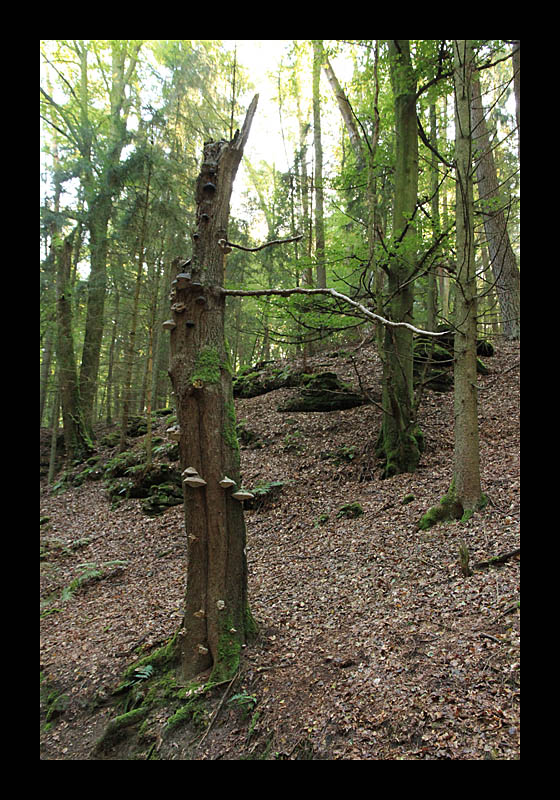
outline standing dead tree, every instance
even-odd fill
[[[258,102],[257,94],[248,109],[242,129],[230,140],[204,143],[203,161],[196,185],[196,227],[192,234],[192,257],[187,260],[175,259],[170,297],[172,318],[163,324],[170,330],[170,376],[174,392],[179,427],[174,433],[179,440],[180,462],[183,473],[185,520],[188,543],[187,583],[183,623],[177,637],[181,677],[186,681],[211,668],[213,681],[229,680],[237,670],[241,650],[253,628],[247,597],[246,536],[240,481],[240,459],[236,433],[231,370],[224,337],[225,296],[222,289],[227,248],[221,242],[226,239],[232,188]]]

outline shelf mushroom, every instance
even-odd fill
[[[180,441],[181,435],[179,426],[175,426],[168,428],[166,431],[167,436],[171,439],[175,441]]]
[[[183,478],[191,476],[195,476],[199,474],[197,470],[193,467],[188,466],[182,473]]]
[[[204,486],[208,483],[202,479],[199,475],[189,475],[182,481],[192,488],[196,488]]]
[[[242,489],[232,493],[232,497],[242,502],[242,501],[252,499],[254,498],[254,495],[246,490]]]
[[[176,278],[177,284],[177,288],[182,289],[186,288],[191,281],[191,274],[185,272],[183,273],[179,273]]]
[[[235,481],[228,477],[229,476],[225,476],[219,481],[219,485],[225,489],[229,488],[236,485]]]
[[[171,320],[167,320],[162,323],[162,327],[165,329],[171,330],[175,328],[177,326],[176,325],[175,321],[170,319]]]

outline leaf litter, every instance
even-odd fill
[[[381,411],[374,405],[333,412],[279,413],[276,407],[295,391],[285,388],[254,398],[236,401],[237,417],[260,436],[260,446],[241,449],[244,486],[282,480],[283,488],[267,505],[246,512],[250,604],[261,631],[256,642],[246,648],[237,691],[255,699],[249,732],[227,703],[195,756],[201,760],[261,758],[272,760],[517,760],[520,756],[519,557],[463,577],[457,547],[465,541],[473,564],[519,548],[519,346],[500,342],[488,376],[478,376],[482,488],[490,499],[486,509],[465,522],[441,523],[427,531],[417,531],[417,520],[447,492],[452,476],[453,436],[453,396],[426,392],[418,417],[427,445],[417,472],[382,480],[368,454],[378,432]],[[135,658],[166,642],[181,624],[187,554],[181,505],[154,519],[142,514],[139,500],[126,500],[114,511],[100,482],[87,482],[55,496],[42,486],[41,515],[50,518],[41,535],[50,555],[42,565],[41,671],[45,679],[70,698],[67,707],[47,731],[41,719],[41,757],[46,760],[85,760],[114,712],[103,704]],[[324,354],[311,359],[308,368],[334,370],[342,380],[355,381],[357,373],[370,392],[380,391],[380,365],[374,352],[366,348],[333,358]],[[81,586],[66,604],[58,602],[61,592],[77,578],[79,564],[111,564],[120,564]],[[162,758],[190,758],[179,728]],[[364,513],[355,517],[338,516],[341,506],[357,502]]]

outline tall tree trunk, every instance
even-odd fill
[[[107,275],[108,224],[112,214],[114,196],[119,190],[122,179],[119,174],[120,157],[128,138],[126,122],[133,94],[124,92],[134,73],[142,41],[111,40],[111,83],[109,93],[110,110],[108,122],[107,153],[101,167],[101,173],[98,178],[94,176],[100,165],[93,165],[92,156],[93,133],[89,117],[90,98],[88,87],[87,45],[81,44],[78,48],[81,64],[80,101],[81,119],[81,152],[84,169],[83,181],[88,208],[87,223],[90,239],[90,275],[88,285],[88,301],[85,332],[80,373],[80,389],[85,422],[91,435],[93,425],[95,394],[96,396],[103,333]]]
[[[432,235],[435,242],[441,231],[439,208],[439,183],[438,160],[436,153],[432,151],[431,158],[431,188],[432,198],[431,203]],[[437,271],[434,263],[428,273],[427,280],[428,284],[427,299],[427,315],[426,326],[428,330],[435,331],[436,326],[438,299],[437,284]],[[430,105],[429,111],[430,121],[430,137],[432,145],[437,152],[437,126],[436,105],[434,100]],[[434,254],[434,261],[438,260],[437,250]]]
[[[42,425],[46,402],[50,373],[52,355],[54,347],[54,343],[56,326],[52,321],[48,325],[45,336],[45,342],[43,350],[40,379],[40,427]]]
[[[416,105],[416,83],[412,67],[408,40],[390,40],[391,78],[393,87],[395,114],[396,146],[393,234],[393,255],[389,264],[388,286],[390,319],[396,322],[412,323],[414,294],[412,277],[416,266],[416,233],[414,227],[414,216],[416,211],[418,179],[418,151]],[[393,328],[387,327],[384,336],[383,365],[383,420],[378,452],[385,460],[384,477],[416,470],[419,461],[422,438],[415,421],[412,363],[412,331],[406,327]]]
[[[88,295],[85,332],[80,373],[80,392],[82,399],[84,418],[89,432],[92,433],[94,400],[96,391],[104,323],[104,310],[107,280],[107,231],[112,205],[110,197],[105,196],[93,199],[88,212],[88,225],[90,240],[90,273],[88,283]]]
[[[507,340],[516,340],[520,338],[520,280],[519,271],[508,233],[506,219],[500,197],[499,186],[490,138],[485,120],[478,74],[473,73],[472,86],[472,122],[473,138],[476,143],[476,169],[479,199],[481,207],[493,274],[500,306],[503,334]]]
[[[71,293],[70,279],[72,244],[72,233],[64,241],[57,254],[57,344],[56,349],[61,403],[62,407],[66,458],[67,463],[77,460],[82,461],[89,457],[93,449],[84,423],[74,354],[72,324]]]
[[[147,215],[148,211],[150,187],[152,171],[152,162],[150,158],[148,169],[143,211],[139,240],[138,253],[138,263],[132,314],[126,358],[126,374],[124,387],[119,452],[123,452],[126,448],[126,437],[131,400],[131,393],[132,371],[135,350],[140,292],[143,270]]]
[[[361,171],[366,165],[362,144],[358,129],[350,103],[336,76],[328,58],[329,57],[325,57],[324,64],[324,69],[337,103],[347,130],[352,148],[354,153],[357,169]]]
[[[323,200],[323,156],[321,134],[320,83],[321,68],[323,60],[323,51],[322,40],[313,40],[313,129],[314,135],[315,169],[314,183],[315,187],[315,247],[317,288],[326,288],[325,245]]]
[[[111,425],[113,421],[112,414],[114,383],[113,378],[118,325],[120,296],[118,286],[115,282],[114,295],[114,306],[113,321],[109,351],[107,373],[107,379],[106,384],[107,388],[106,409],[106,424]]]
[[[257,95],[250,106],[241,133],[237,132],[230,142],[207,142],[196,187],[197,225],[193,235],[193,251],[190,263],[175,260],[175,295],[172,307],[174,326],[171,331],[169,372],[173,386],[180,432],[180,461],[182,470],[193,468],[205,483],[197,487],[184,483],[185,520],[188,542],[188,576],[183,623],[178,638],[182,679],[186,680],[211,667],[213,680],[226,680],[237,672],[241,650],[251,632],[252,622],[248,606],[245,543],[246,535],[242,502],[234,497],[231,489],[219,484],[227,476],[240,486],[240,459],[236,434],[231,372],[224,336],[225,296],[223,290],[224,254],[219,242],[226,239],[231,191],[258,101]]]
[[[513,53],[512,57],[514,77],[514,90],[516,105],[516,116],[518,140],[518,158],[520,164],[520,40],[513,41]]]
[[[472,145],[470,100],[473,75],[473,49],[471,40],[454,40],[454,73],[456,116],[455,122],[456,178],[456,247],[457,251],[454,356],[454,410],[455,418],[454,475],[453,498],[459,505],[462,512],[474,510],[480,506],[481,496],[477,404],[477,366],[476,362],[477,312],[474,227]]]

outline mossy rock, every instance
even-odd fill
[[[279,405],[277,410],[282,412],[289,411],[311,412],[315,411],[324,412],[349,409],[366,404],[367,400],[362,394],[357,392],[348,384],[341,381],[334,372],[324,372],[308,376],[305,380],[305,385],[296,396]]]
[[[117,459],[113,459],[113,464],[106,474],[118,473],[118,477],[110,479],[105,486],[114,503],[126,498],[134,498],[145,499],[141,506],[144,513],[153,516],[160,514],[168,508],[183,502],[182,483],[180,471],[170,464],[152,464],[147,470],[143,464],[131,464],[132,458],[128,457],[122,461],[130,466],[124,468],[122,463]],[[121,471],[126,474],[120,475]]]
[[[268,362],[262,362],[254,368],[246,368],[233,378],[233,395],[237,398],[252,398],[282,388],[291,388],[299,386],[305,378],[305,374],[288,367],[271,368]]]
[[[261,449],[266,446],[267,442],[255,431],[247,428],[247,420],[243,419],[236,422],[236,431],[238,442],[241,447],[252,449]]]
[[[494,356],[494,348],[492,344],[488,341],[480,338],[477,342],[477,355],[485,358]]]
[[[142,416],[134,415],[129,418],[127,426],[126,435],[135,438],[147,433],[147,422],[146,418]]]
[[[129,473],[130,468],[139,464],[144,457],[144,455],[131,451],[125,451],[118,454],[105,463],[104,468],[105,478],[116,478],[123,477]]]
[[[453,377],[454,349],[453,334],[449,333],[435,341],[433,337],[421,336],[415,337],[413,348],[413,369],[415,383],[422,382],[425,387],[436,392],[447,392],[453,389]],[[479,339],[477,343],[477,355],[487,357],[494,355],[493,346],[485,340]],[[490,371],[479,356],[477,360],[477,374],[488,375]]]
[[[141,503],[142,511],[149,516],[157,516],[165,512],[167,509],[180,504],[184,501],[182,490],[170,484],[165,484],[152,487],[152,493]]]

